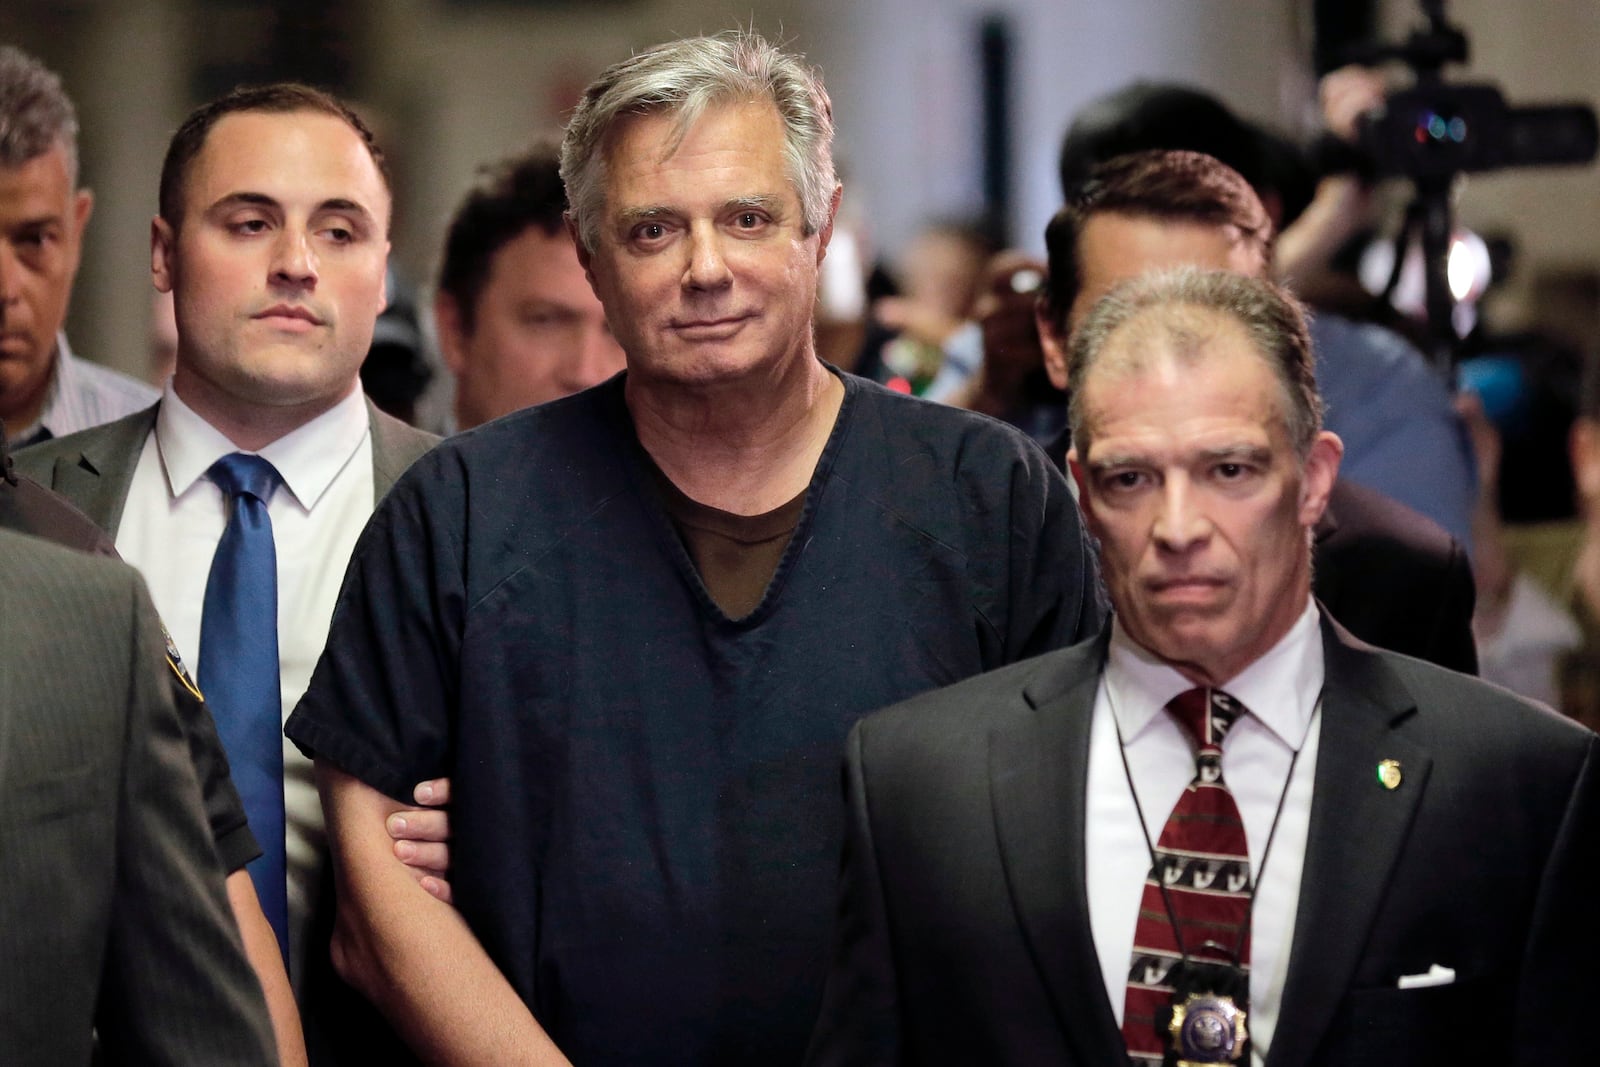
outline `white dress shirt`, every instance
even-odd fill
[[[369,417],[361,390],[355,389],[331,410],[258,451],[284,479],[268,503],[276,554],[278,594],[278,632],[282,713],[286,718],[305,690],[325,642],[335,602],[352,550],[374,507],[374,478]],[[204,597],[211,561],[228,520],[223,493],[204,474],[217,459],[240,449],[186,405],[168,384],[153,429],[138,460],[116,538],[118,552],[141,571],[174,642],[191,671],[198,663]],[[323,817],[309,762],[287,738],[284,742],[286,837],[291,974],[297,983],[302,973],[306,924],[318,887],[325,844]],[[202,691],[208,679],[196,677]]]
[[[1319,733],[1324,666],[1318,612],[1309,601],[1286,637],[1222,688],[1250,710],[1230,727],[1222,753],[1223,777],[1239,806],[1257,885],[1252,910],[1249,1019],[1254,1063],[1262,1063],[1270,1047],[1288,963],[1306,844]],[[1093,935],[1113,1011],[1120,1027],[1142,890],[1151,866],[1149,844],[1158,839],[1170,813],[1196,772],[1192,743],[1164,706],[1194,684],[1134,642],[1114,619],[1107,664],[1098,689],[1091,726],[1085,833],[1088,907]],[[1144,818],[1143,829],[1130,787],[1130,774]],[[1127,764],[1118,752],[1119,729]],[[1283,810],[1273,831],[1281,796]]]

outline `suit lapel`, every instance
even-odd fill
[[[1417,702],[1375,653],[1358,644],[1324,614],[1322,623],[1326,670],[1321,727],[1308,836],[1292,950],[1274,1040],[1267,1063],[1271,1067],[1294,1067],[1309,1062],[1349,985],[1425,789],[1431,762],[1428,752],[1400,736],[1394,727],[1414,713]],[[1390,790],[1381,785],[1377,773],[1381,760],[1399,760],[1405,773],[1400,787]]]
[[[63,454],[56,459],[50,476],[51,488],[66,497],[114,539],[117,532],[132,477],[147,438],[154,428],[158,404],[84,434],[82,445],[76,453]]]
[[[1100,637],[1068,650],[1023,690],[1031,711],[990,734],[990,785],[1001,858],[1025,940],[1056,1007],[1059,1023],[1082,1063],[1116,1063],[1126,1055],[1106,991],[1089,921],[1085,869],[1085,789],[1093,703],[1110,627]]]

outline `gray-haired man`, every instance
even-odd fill
[[[904,398],[832,371],[815,357],[810,319],[839,191],[831,163],[831,104],[814,72],[747,33],[665,44],[608,69],[587,91],[565,136],[563,167],[581,259],[628,361],[625,377],[455,438],[411,471],[376,514],[350,573],[324,658],[287,731],[316,754],[341,877],[342,965],[427,1057],[453,1061],[692,1064],[797,1062],[820,1000],[839,844],[836,753],[850,724],[875,706],[1069,642],[1101,621],[1092,559],[1064,482],[1026,438],[986,419]],[[420,768],[453,775],[453,911],[419,889],[394,860],[383,823]]]
[[[55,74],[17,48],[0,45],[0,416],[14,444],[28,444],[111,421],[150,405],[158,394],[151,386],[73,356],[62,330],[81,255],[82,237],[93,207],[92,192],[78,186],[77,120],[74,107]]]

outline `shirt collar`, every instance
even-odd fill
[[[1222,686],[1291,749],[1299,750],[1321,695],[1324,676],[1324,661],[1317,607],[1308,597],[1306,608],[1279,642]],[[1132,639],[1115,615],[1105,675],[1111,709],[1125,744],[1133,742],[1176,695],[1195,686],[1191,681]]]
[[[309,512],[351,459],[371,429],[364,396],[358,387],[327,411],[256,452],[271,462],[300,506]],[[189,491],[219,457],[242,450],[179,398],[169,379],[157,412],[155,434],[170,492],[175,499]]]

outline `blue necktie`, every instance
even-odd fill
[[[259,456],[235,453],[220,458],[206,473],[225,495],[228,520],[211,565],[204,598],[198,666],[199,679],[212,710],[252,831],[265,852],[247,867],[262,907],[287,961],[287,926],[285,828],[277,616],[276,556],[267,503],[281,478],[273,466]]]

